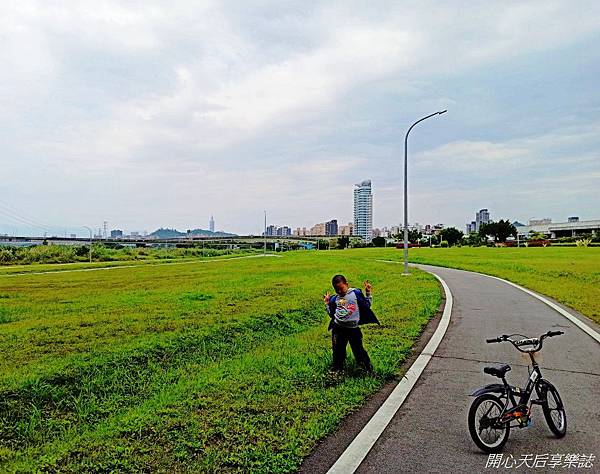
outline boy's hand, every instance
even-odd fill
[[[327,306],[329,303],[329,301],[331,296],[329,292],[327,292],[324,296],[324,302]]]
[[[371,294],[372,290],[372,286],[369,280],[365,280],[364,285],[366,294],[368,295]]]

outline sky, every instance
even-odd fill
[[[342,224],[352,220],[353,184],[372,179],[375,227],[396,225],[402,221],[404,133],[414,121],[440,109],[449,111],[415,126],[409,140],[409,222],[456,225],[461,231],[479,208],[489,208],[492,219],[526,220],[547,217],[559,222],[574,214],[582,219],[600,219],[600,1],[405,2],[173,1],[22,1],[0,5],[0,233],[32,234],[74,232],[86,236],[85,226],[151,231],[159,227],[208,228],[209,217],[214,214],[217,229],[244,234],[260,234],[266,209],[269,224],[302,227],[335,218]]]

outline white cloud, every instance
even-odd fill
[[[198,204],[189,204],[201,181],[204,195],[223,216],[229,211],[242,221],[236,230],[248,231],[251,225],[243,223],[243,209],[263,206],[265,188],[278,197],[273,205],[283,218],[306,222],[327,217],[327,209],[344,214],[354,181],[371,176],[378,187],[376,221],[397,220],[397,195],[387,165],[400,144],[379,141],[378,128],[393,128],[386,119],[396,120],[408,111],[451,104],[448,124],[467,107],[487,106],[458,99],[447,83],[458,78],[478,91],[477,98],[494,96],[494,90],[485,90],[470,75],[494,66],[510,76],[517,60],[568,48],[600,32],[600,3],[579,1],[577,8],[565,1],[455,5],[426,2],[410,8],[390,1],[366,5],[343,2],[309,4],[193,2],[53,2],[27,2],[5,4],[0,21],[0,59],[5,65],[0,72],[0,122],[10,168],[16,177],[27,173],[31,187],[46,191],[48,206],[61,207],[71,202],[64,196],[82,191],[80,181],[100,195],[107,177],[128,190],[113,189],[102,206],[87,202],[85,219],[97,219],[126,196],[141,207],[144,201],[131,196],[150,196],[161,183],[173,189],[168,206],[156,201],[152,215],[162,219],[172,213],[179,198],[181,217],[197,212]],[[414,172],[444,171],[447,177],[457,173],[476,179],[483,176],[508,177],[534,173],[550,177],[570,167],[584,166],[593,171],[599,124],[584,126],[575,109],[572,128],[503,136],[484,129],[474,136],[458,123],[448,143],[415,155]],[[132,206],[123,219],[151,219],[144,209]],[[48,173],[63,177],[61,190],[47,181]],[[423,200],[425,218],[437,219],[435,210]],[[7,188],[22,200],[21,185]],[[530,100],[516,90],[514,102]],[[440,179],[438,186],[448,191],[447,181]],[[286,218],[286,209],[293,209],[293,216]]]

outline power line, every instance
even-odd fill
[[[7,212],[0,208],[0,215],[2,215],[21,225],[25,225],[29,227],[32,227],[47,231],[48,227],[41,225],[39,225],[33,222],[14,214]]]
[[[33,218],[30,217],[25,213],[11,206],[4,202],[0,201],[0,207],[5,208],[3,213],[21,221],[31,226],[38,227],[46,229],[54,226],[52,226],[42,223]]]

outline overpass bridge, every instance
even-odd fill
[[[218,246],[248,245],[257,247],[264,245],[265,239],[268,244],[311,244],[316,246],[318,241],[337,238],[336,236],[269,236],[265,237],[249,235],[245,236],[202,236],[167,238],[151,238],[142,236],[134,238],[100,238],[47,236],[18,236],[0,235],[0,245],[30,246],[35,245],[85,245],[91,242],[100,243],[110,246],[120,245],[142,247],[160,246],[191,247],[208,245]]]

